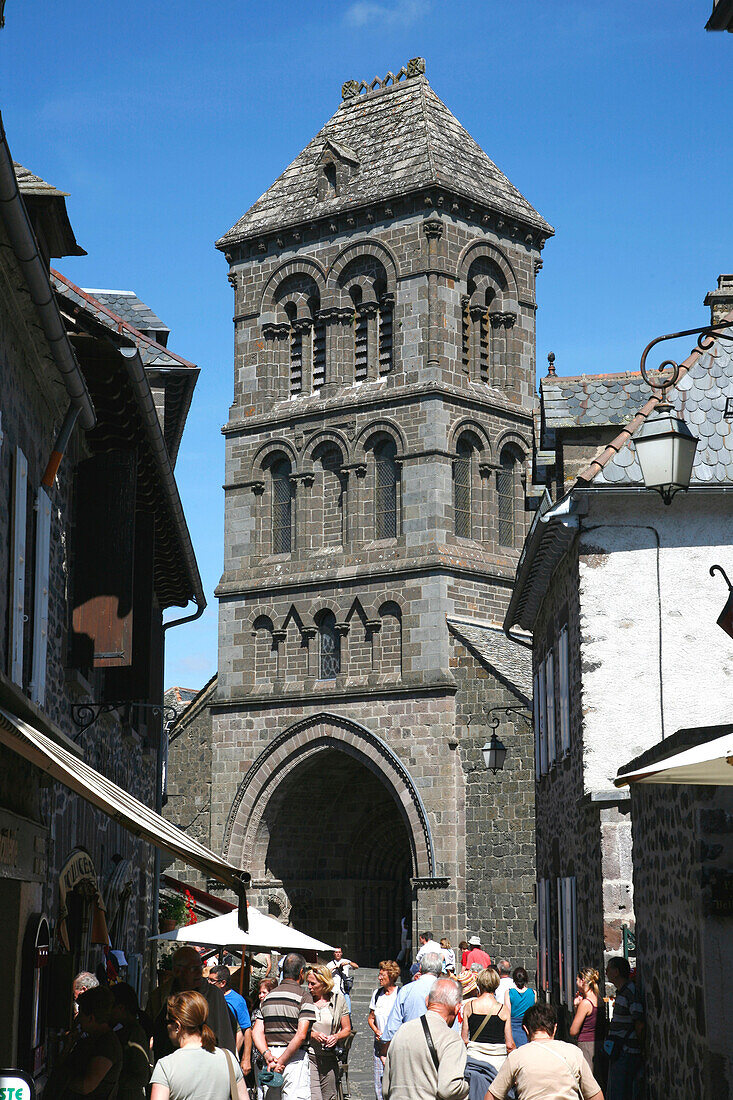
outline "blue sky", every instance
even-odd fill
[[[213,593],[222,565],[224,447],[221,431],[232,395],[232,298],[224,259],[212,246],[291,161],[338,106],[343,80],[379,76],[418,55],[426,58],[430,84],[495,162],[555,228],[538,282],[537,359],[541,369],[553,349],[559,374],[637,369],[640,351],[652,336],[706,322],[702,299],[720,272],[733,270],[733,221],[730,210],[733,38],[704,32],[711,0],[572,0],[310,0],[195,0],[127,0],[126,4],[6,0],[6,27],[0,34],[0,105],[14,158],[71,194],[67,204],[78,240],[90,255],[59,264],[80,286],[133,289],[168,323],[172,349],[201,365],[201,374],[178,465],[178,477],[210,605],[201,622],[169,632],[166,683],[197,687],[215,671],[217,608]]]

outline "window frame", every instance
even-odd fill
[[[547,736],[547,765],[548,771],[554,766],[558,757],[556,735],[555,690],[554,649],[550,648],[546,654],[545,659],[546,722]]]
[[[575,977],[578,969],[577,932],[577,884],[575,876],[566,876],[557,878],[558,930],[558,954],[559,992],[560,1002],[565,1004],[568,1008],[572,1008],[575,994]]]
[[[473,537],[472,511],[473,505],[473,459],[474,449],[470,443],[459,440],[453,462],[453,495],[454,517],[454,532],[456,537],[469,539]],[[459,507],[459,489],[465,493],[465,501]],[[463,481],[459,475],[463,474]]]
[[[318,625],[319,639],[319,680],[326,681],[336,680],[341,673],[341,638],[337,628],[336,618],[333,612],[325,611],[320,616]],[[336,669],[333,673],[325,671],[326,662],[332,655]],[[324,643],[326,638],[333,638],[333,654],[327,653]]]
[[[538,964],[537,971],[539,988],[548,993],[552,991],[552,968],[550,964],[551,954],[551,913],[550,908],[551,888],[550,879],[542,878],[537,881],[537,927],[538,949]]]
[[[373,516],[375,541],[382,541],[397,538],[399,534],[399,470],[396,458],[397,450],[394,440],[390,438],[379,441],[373,449],[374,461],[374,509]],[[392,524],[386,524],[394,529],[389,534],[380,524],[380,517],[393,516]],[[380,495],[389,494],[391,508],[380,507]],[[380,470],[390,470],[390,479],[380,486]],[[384,452],[389,452],[385,460]]]
[[[569,678],[569,635],[568,626],[566,623],[560,630],[558,637],[558,683],[557,687],[558,693],[560,725],[560,745],[561,755],[565,756],[570,750],[570,701]]]
[[[270,468],[271,496],[271,522],[270,526],[271,548],[272,555],[287,554],[292,553],[294,541],[293,530],[294,494],[292,480],[292,464],[285,455],[275,459]],[[288,500],[276,500],[276,488],[277,484],[287,484],[288,490]],[[279,549],[275,533],[287,531],[287,548]],[[288,523],[276,523],[276,517],[283,505],[287,505]],[[281,477],[276,474],[277,468],[287,468],[287,474]]]

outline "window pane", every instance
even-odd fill
[[[272,469],[272,552],[276,554],[290,552],[292,543],[292,503],[293,489],[290,479],[290,466],[288,462],[280,461]]]
[[[332,679],[340,674],[340,638],[336,631],[335,617],[329,613],[322,618],[320,629],[320,679]]]
[[[470,449],[461,450],[454,462],[454,492],[455,532],[458,537],[471,538],[471,458]]]
[[[394,457],[394,446],[389,444],[384,444],[375,451],[376,470],[375,479],[375,539],[383,539],[397,537],[397,472]]]

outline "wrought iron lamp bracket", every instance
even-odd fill
[[[176,720],[177,714],[176,708],[171,705],[164,705],[126,700],[128,701],[89,702],[74,704],[71,709],[72,720],[79,730],[77,738],[95,723],[101,715],[126,707],[134,707],[150,711],[153,717],[162,716],[165,725]]]
[[[530,726],[532,722],[531,714],[527,710],[517,705],[512,705],[505,707],[495,707],[490,709],[488,713],[490,718],[490,726],[494,732],[498,729],[501,720],[499,715],[503,714],[508,716],[510,715],[518,717],[524,720]]]
[[[671,359],[664,360],[656,369],[655,374],[670,369],[672,373],[668,378],[653,380],[646,365],[647,357],[652,348],[661,342],[693,335],[698,335],[697,349],[703,352],[709,350],[713,343],[715,338],[733,341],[733,331],[725,332],[724,329],[733,329],[733,325],[729,320],[706,326],[663,335],[656,338],[647,345],[642,354],[640,364],[640,372],[645,382],[654,390],[661,390],[661,401],[665,404],[667,391],[676,385],[680,374],[681,364]]]

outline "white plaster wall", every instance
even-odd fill
[[[605,494],[591,495],[589,513],[581,522],[579,575],[584,731],[584,788],[586,792],[610,789],[620,766],[680,728],[728,722],[733,711],[733,643],[715,623],[728,594],[720,577],[710,578],[709,565],[719,562],[733,578],[733,500],[729,497],[678,496],[668,509],[653,493],[643,493],[610,501]]]

